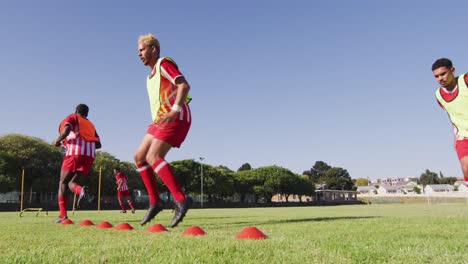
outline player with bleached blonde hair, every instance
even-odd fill
[[[150,68],[150,72],[147,78],[147,91],[149,97],[152,121],[142,141],[135,154],[135,161],[139,172],[149,195],[149,207],[140,224],[144,225],[153,219],[157,214],[163,210],[163,206],[160,200],[156,184],[155,173],[159,176],[174,197],[175,209],[173,218],[170,224],[171,228],[177,226],[183,219],[191,204],[192,200],[186,197],[178,181],[165,157],[171,148],[175,147],[179,148],[186,137],[190,128],[192,120],[189,104],[190,100],[189,92],[190,86],[174,61],[167,57],[160,57],[160,44],[157,38],[151,34],[141,36],[138,40],[138,54],[142,63]]]

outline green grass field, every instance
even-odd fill
[[[57,217],[57,212],[50,212],[47,217],[42,213],[37,217],[31,212],[20,218],[18,213],[0,213],[0,262],[5,263],[468,263],[468,204],[391,204],[387,205],[362,205],[318,207],[263,208],[241,209],[194,209],[189,211],[183,223],[176,228],[163,233],[145,233],[149,225],[140,228],[139,223],[145,212],[141,210],[134,214],[121,214],[117,211],[76,211],[74,216],[69,214],[75,225],[59,225],[50,223]],[[135,229],[131,231],[119,231],[112,229],[98,229],[94,227],[79,227],[79,223],[87,218],[97,224],[105,220],[115,225],[124,222],[130,223]],[[264,240],[236,240],[235,237],[243,228],[254,225],[270,237]],[[191,225],[198,225],[208,232],[206,236],[191,237],[181,235]],[[165,210],[150,223],[159,223],[168,226],[172,216],[171,210]]]

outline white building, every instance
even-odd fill
[[[456,187],[458,192],[468,192],[468,182],[464,181],[457,181],[454,183],[454,187]]]
[[[448,184],[437,184],[433,185],[426,185],[425,189],[424,187],[424,192],[427,193],[432,193],[439,192],[437,193],[446,192],[452,192],[454,191],[454,187]]]

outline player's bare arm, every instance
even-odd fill
[[[59,147],[61,144],[62,140],[64,140],[69,134],[71,130],[71,126],[67,124],[64,127],[64,129],[60,135],[59,135],[55,141],[55,146]]]

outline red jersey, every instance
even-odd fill
[[[173,105],[177,96],[177,92],[178,90],[175,84],[175,80],[179,77],[183,76],[179,70],[176,64],[169,59],[161,58],[161,62],[159,67],[161,76],[159,85],[158,83],[159,91],[157,91],[159,103],[157,106],[158,109],[152,109],[152,111],[157,111],[158,115],[165,113],[170,112]],[[158,73],[157,64],[153,68],[149,76],[148,75],[148,80],[155,80],[154,75]],[[147,87],[153,88],[155,84],[151,84]],[[151,97],[150,95],[150,100],[152,100]]]
[[[95,157],[96,141],[99,141],[99,137],[93,126],[91,122],[85,118],[81,117],[76,114],[71,114],[62,121],[59,130],[60,134],[65,125],[69,125],[71,128],[69,135],[61,142],[66,148],[66,156],[84,156]],[[93,133],[92,140],[86,140],[85,137],[80,134],[80,128],[79,121],[80,117],[86,121],[86,128],[83,122],[83,128],[82,134],[86,134]]]
[[[118,190],[119,192],[128,191],[127,178],[126,174],[122,173],[117,173],[115,177],[118,185],[120,180],[121,183],[120,188]]]

